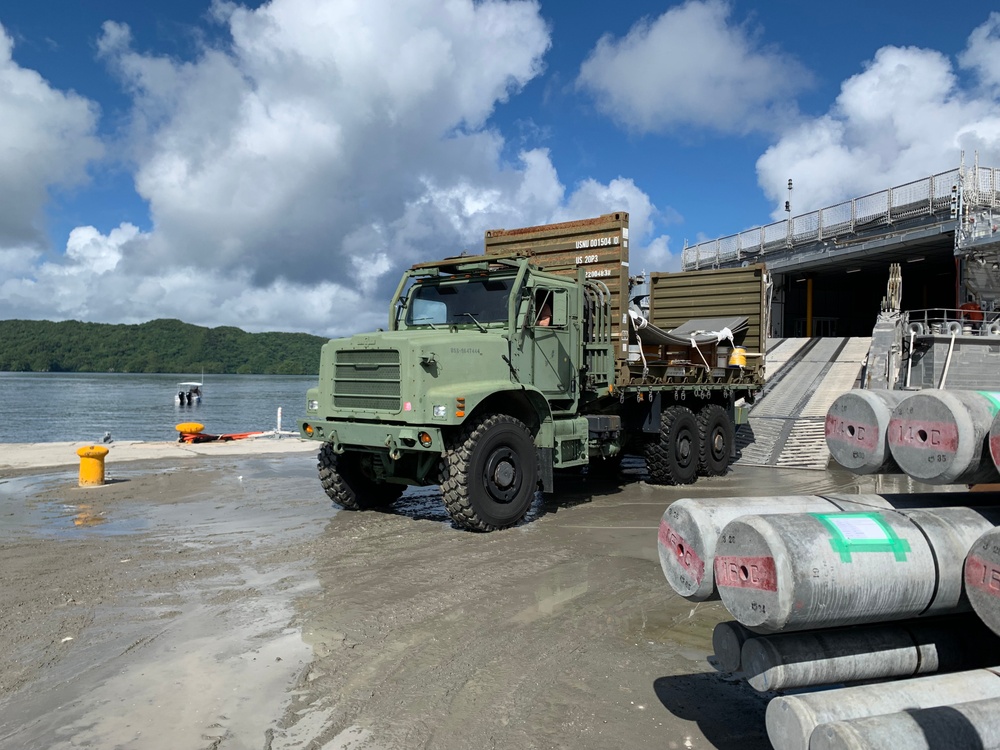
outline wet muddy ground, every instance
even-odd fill
[[[711,628],[727,616],[720,603],[693,604],[673,595],[659,568],[655,532],[666,505],[683,496],[810,494],[826,491],[908,491],[905,477],[897,483],[830,473],[738,467],[728,475],[679,489],[645,485],[641,462],[628,463],[619,481],[560,476],[556,496],[538,500],[525,524],[503,532],[477,535],[452,528],[435,488],[407,491],[392,513],[334,513],[319,486],[313,456],[207,458],[196,462],[138,462],[113,470],[105,487],[80,489],[73,469],[0,478],[0,734],[0,748],[309,748],[328,750],[531,748],[768,748],[763,719],[767,697],[713,669]]]

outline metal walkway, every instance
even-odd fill
[[[740,427],[736,437],[740,463],[751,465],[825,470],[830,458],[825,439],[824,429],[827,410],[836,397],[854,387],[870,345],[870,337],[851,338],[777,339],[767,353],[767,385],[749,415],[749,423]]]
[[[996,249],[999,244],[994,218],[1000,214],[1000,168],[974,166],[966,167],[964,163],[957,168],[814,211],[717,239],[684,247],[682,255],[682,270],[736,267],[749,262],[766,262],[769,271],[776,274],[813,265],[819,260],[862,258],[876,248],[905,248],[913,243],[957,231],[956,254]]]

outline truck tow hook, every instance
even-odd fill
[[[385,445],[389,450],[389,457],[394,461],[401,459],[401,452],[396,442],[391,435],[387,435]]]

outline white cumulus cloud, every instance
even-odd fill
[[[663,132],[685,127],[707,128],[721,133],[745,133],[757,130],[772,131],[774,123],[794,114],[794,96],[811,83],[812,75],[792,57],[762,42],[756,29],[731,21],[732,6],[723,0],[689,0],[654,19],[645,19],[635,24],[624,38],[602,37],[583,64],[576,85],[594,95],[600,110],[624,127],[641,132]]]
[[[86,181],[88,164],[102,155],[102,147],[95,133],[99,112],[93,103],[75,94],[61,92],[53,88],[36,72],[20,67],[13,59],[13,42],[0,25],[0,248],[25,245],[37,248],[43,246],[42,213],[52,188],[76,186]],[[12,269],[5,263],[0,278]]]
[[[212,18],[227,33],[188,60],[137,49],[127,25],[107,20],[97,41],[98,54],[132,99],[121,148],[134,168],[135,189],[149,206],[152,229],[77,227],[59,258],[35,257],[0,279],[0,316],[134,322],[166,316],[204,325],[236,325],[248,330],[302,330],[336,336],[385,325],[387,299],[403,266],[463,250],[480,251],[485,229],[544,223],[564,218],[568,206],[602,212],[627,209],[644,225],[654,211],[647,196],[629,180],[564,187],[546,149],[526,149],[509,159],[503,134],[490,124],[491,115],[541,72],[551,34],[534,0],[342,0],[273,0],[254,9],[221,1],[212,6]],[[81,107],[92,127],[96,110],[87,101],[51,92]],[[43,188],[77,173],[67,169],[39,180]],[[0,242],[0,255],[13,248]]]
[[[825,115],[802,122],[786,133],[758,159],[758,182],[775,206],[774,218],[782,218],[788,178],[794,181],[793,213],[804,212],[957,168],[964,149],[967,164],[971,164],[977,151],[981,163],[992,166],[1000,164],[1000,39],[1000,14],[992,13],[988,21],[973,31],[958,64],[970,72],[973,80],[964,86],[949,58],[937,51],[912,47],[882,47],[860,72],[843,83],[837,100]]]

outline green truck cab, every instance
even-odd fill
[[[339,507],[356,510],[389,506],[410,485],[440,485],[446,508],[457,526],[487,532],[516,524],[525,516],[538,490],[552,491],[554,470],[591,465],[591,471],[615,468],[626,450],[646,454],[651,481],[687,483],[701,473],[722,473],[732,457],[736,401],[752,398],[762,383],[762,367],[721,367],[715,346],[704,363],[668,359],[667,344],[644,345],[628,309],[628,213],[619,212],[594,219],[524,229],[487,231],[486,253],[415,265],[404,274],[391,303],[388,329],[330,341],[322,347],[319,384],[307,392],[306,418],[299,423],[301,436],[320,441],[319,474],[327,494]],[[763,313],[762,268],[747,285],[760,337]],[[712,287],[702,301],[719,307],[718,288]],[[656,273],[650,279],[652,301],[659,295]]]

